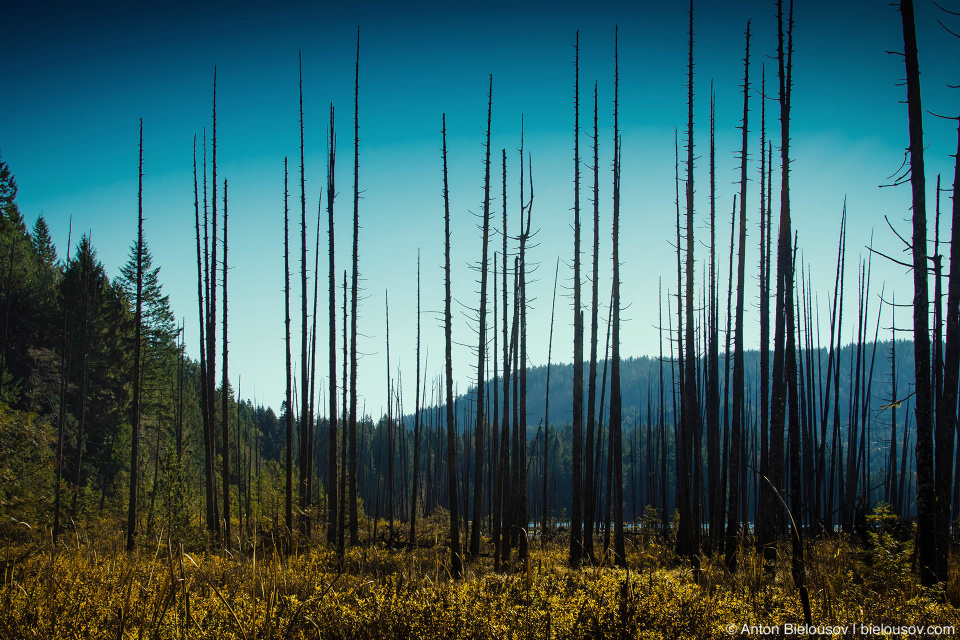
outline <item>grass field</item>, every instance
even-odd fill
[[[488,554],[468,563],[463,581],[452,581],[447,573],[448,550],[442,539],[441,516],[424,523],[421,541],[438,543],[408,550],[372,546],[349,548],[341,565],[334,550],[316,543],[300,544],[284,555],[274,550],[275,537],[260,537],[231,553],[193,546],[187,549],[158,534],[127,555],[121,534],[75,530],[54,549],[48,536],[7,523],[0,553],[4,570],[0,612],[0,637],[52,640],[71,638],[439,638],[722,638],[759,636],[775,630],[784,636],[808,637],[787,625],[803,624],[802,608],[790,578],[790,558],[782,553],[773,578],[763,568],[760,556],[745,544],[741,571],[732,576],[716,558],[705,558],[699,576],[675,557],[668,542],[654,535],[633,537],[628,545],[629,572],[600,564],[573,571],[567,565],[564,539],[532,543],[530,558],[496,574]],[[813,625],[845,627],[837,637],[949,637],[960,633],[960,572],[954,559],[946,590],[921,590],[910,565],[912,546],[891,536],[872,535],[866,547],[860,539],[841,536],[811,544],[806,555]],[[889,632],[914,625],[913,633],[882,633],[886,624]]]

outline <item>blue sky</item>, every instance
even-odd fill
[[[284,391],[282,228],[283,157],[290,156],[292,225],[300,223],[297,52],[303,55],[309,257],[311,268],[318,199],[325,180],[325,136],[330,102],[336,106],[338,143],[337,270],[349,268],[352,218],[353,82],[356,30],[360,25],[361,233],[360,395],[368,413],[378,416],[386,396],[384,292],[391,297],[391,365],[404,371],[404,407],[412,407],[417,248],[422,252],[423,328],[431,379],[442,363],[443,247],[440,147],[440,115],[446,112],[450,153],[454,297],[459,301],[453,340],[467,344],[477,340],[466,308],[477,308],[478,286],[469,265],[478,259],[487,79],[494,74],[493,157],[508,149],[508,203],[515,228],[521,114],[533,164],[535,245],[529,356],[532,365],[545,364],[554,263],[561,256],[559,296],[570,292],[572,244],[573,41],[581,30],[581,142],[584,215],[590,214],[592,86],[600,85],[601,301],[609,296],[613,54],[613,28],[619,24],[623,177],[621,248],[624,310],[623,355],[656,354],[657,280],[675,289],[673,137],[686,124],[686,4],[535,2],[460,4],[433,2],[286,3],[269,9],[257,3],[74,4],[21,2],[7,11],[3,53],[0,151],[18,178],[20,207],[30,224],[42,211],[63,257],[71,214],[75,235],[88,230],[109,273],[116,275],[136,234],[138,118],[144,118],[146,235],[176,314],[186,319],[188,352],[197,357],[196,276],[191,149],[194,135],[210,134],[212,68],[218,67],[218,173],[230,181],[230,378],[242,375],[242,391],[278,408]],[[909,189],[879,189],[900,166],[907,137],[903,61],[884,52],[903,48],[899,14],[884,2],[796,3],[792,192],[794,226],[819,299],[824,334],[840,213],[846,195],[850,224],[846,294],[856,296],[855,265],[873,230],[875,247],[893,255],[901,250],[882,217],[907,230]],[[698,288],[707,254],[709,85],[714,81],[717,103],[718,246],[729,243],[729,211],[736,188],[745,23],[752,18],[751,84],[758,89],[761,63],[766,63],[768,93],[775,95],[776,3],[765,1],[697,5],[695,16],[696,251]],[[936,23],[960,24],[927,2],[916,7],[925,109],[948,116],[957,115],[957,41]],[[751,95],[747,346],[757,345],[757,268],[759,98]],[[938,171],[951,187],[957,123],[925,115],[930,203]],[[572,300],[558,299],[553,360],[572,360]],[[874,260],[874,288],[884,283],[903,302],[911,297],[909,276],[899,267]],[[476,360],[465,345],[456,347],[453,366],[463,393]],[[325,336],[326,251],[321,248],[320,333]],[[295,273],[293,305],[294,354],[299,352],[299,279]],[[779,140],[777,102],[767,101],[768,134]],[[499,221],[501,206],[497,160],[493,207]],[[590,261],[590,227],[584,231],[584,261]],[[299,239],[292,234],[295,260],[299,265]],[[719,272],[726,287],[725,248]]]

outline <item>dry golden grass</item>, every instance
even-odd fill
[[[665,545],[650,536],[629,546],[630,573],[603,565],[572,571],[565,565],[566,550],[562,543],[532,544],[530,561],[495,574],[489,556],[468,563],[463,581],[449,580],[444,545],[406,551],[372,547],[348,549],[342,572],[335,551],[320,545],[303,546],[285,558],[258,543],[234,552],[184,552],[179,545],[158,536],[131,555],[123,551],[122,537],[98,535],[96,543],[75,532],[56,548],[38,533],[8,537],[0,543],[3,577],[0,599],[0,637],[51,640],[79,638],[418,638],[730,638],[728,626],[802,623],[801,605],[789,577],[789,558],[781,558],[774,580],[765,576],[758,555],[746,549],[739,574],[731,575],[717,559],[705,558],[699,582]],[[808,554],[808,577],[815,624],[955,625],[960,633],[957,599],[958,572],[955,561],[947,593],[923,591],[909,572],[890,573],[907,554],[882,560],[877,545],[868,553],[842,537],[813,544]],[[426,522],[424,536],[439,538]]]

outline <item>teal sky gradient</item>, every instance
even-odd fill
[[[561,259],[553,359],[572,360],[573,42],[580,29],[581,157],[584,270],[591,260],[592,91],[598,81],[600,117],[601,302],[609,297],[613,62],[613,28],[619,24],[623,176],[621,237],[624,356],[657,354],[657,278],[667,293],[676,289],[674,131],[680,129],[681,156],[686,118],[686,4],[519,2],[467,5],[433,2],[286,3],[278,9],[254,3],[156,4],[19,4],[7,13],[7,34],[0,43],[3,58],[0,150],[19,181],[19,205],[30,226],[42,211],[63,257],[71,215],[75,242],[88,230],[109,274],[117,275],[136,234],[138,117],[144,118],[144,229],[176,315],[185,319],[188,352],[198,357],[192,159],[193,135],[211,134],[212,69],[217,65],[218,177],[230,182],[230,378],[242,377],[242,394],[279,408],[284,392],[282,212],[284,155],[290,161],[291,265],[299,270],[299,149],[297,51],[303,54],[309,266],[312,271],[318,199],[325,180],[325,140],[329,103],[336,106],[338,144],[336,224],[338,283],[350,262],[352,213],[353,83],[356,30],[360,25],[360,189],[361,352],[359,392],[369,414],[379,415],[386,398],[384,291],[390,293],[391,367],[403,369],[404,409],[413,408],[417,248],[421,248],[424,358],[429,349],[429,379],[439,374],[442,365],[443,247],[440,146],[441,113],[447,114],[456,308],[454,368],[461,394],[473,378],[477,291],[472,264],[479,259],[487,75],[493,73],[494,226],[500,229],[500,149],[507,149],[511,235],[517,233],[519,124],[524,116],[525,148],[533,157],[535,241],[529,356],[531,365],[545,364],[555,260]],[[880,189],[900,167],[907,138],[903,59],[884,51],[903,49],[897,9],[881,2],[796,2],[791,181],[793,220],[819,303],[821,331],[826,339],[840,212],[846,195],[849,219],[846,295],[855,300],[857,259],[873,232],[876,249],[894,256],[901,250],[883,215],[907,232],[909,188]],[[759,90],[761,63],[766,65],[768,95],[776,95],[776,4],[744,1],[695,7],[696,279],[699,290],[707,263],[709,88],[713,81],[717,98],[717,237],[722,291],[726,289],[730,207],[740,179],[737,169],[745,24],[752,17],[751,86]],[[922,2],[917,8],[924,106],[930,112],[956,117],[959,43],[936,23],[940,19],[957,31],[958,19]],[[751,93],[746,346],[758,344],[757,270],[760,100]],[[931,217],[937,172],[951,188],[957,123],[924,114]],[[912,298],[910,275],[879,258],[873,262],[873,291],[894,290],[901,303]],[[326,220],[324,212],[320,255],[319,363],[326,357]],[[299,272],[294,272],[292,305],[294,354],[299,354]],[[779,143],[778,104],[768,100],[767,131]],[[940,206],[949,215],[949,192]]]

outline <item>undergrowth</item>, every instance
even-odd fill
[[[467,563],[463,580],[451,581],[447,570],[448,550],[442,544],[403,550],[374,546],[348,548],[342,564],[333,549],[318,545],[302,546],[284,557],[265,538],[238,551],[190,551],[159,535],[130,554],[125,552],[121,535],[88,537],[78,531],[55,547],[43,535],[20,532],[0,540],[3,581],[0,597],[0,637],[50,640],[89,638],[272,638],[377,639],[382,638],[453,639],[476,638],[728,638],[740,636],[743,625],[766,626],[803,623],[802,609],[790,576],[790,557],[781,557],[773,577],[766,574],[761,557],[745,544],[739,573],[731,575],[717,558],[704,558],[699,574],[677,559],[669,547],[654,536],[636,537],[628,547],[629,572],[601,563],[572,572],[566,565],[566,547],[560,542],[532,543],[529,562],[512,564],[504,573],[494,573],[491,558],[484,556]],[[957,604],[958,570],[954,560],[949,585],[938,591],[922,590],[908,569],[910,547],[882,534],[866,547],[843,536],[811,544],[806,555],[814,625],[874,624],[911,625],[960,625]]]

